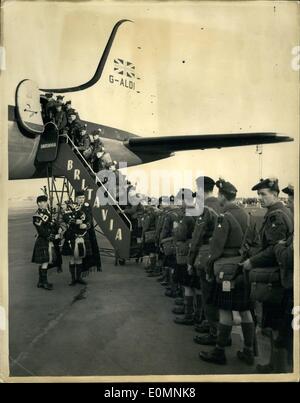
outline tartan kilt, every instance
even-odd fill
[[[180,265],[176,264],[174,275],[174,281],[178,283],[183,286],[188,287],[200,289],[200,281],[199,277],[195,274],[191,274],[193,275],[188,274],[187,265]]]
[[[222,292],[222,284],[216,283],[215,289],[214,289],[212,297],[212,303],[218,308],[223,310],[244,312],[251,309],[251,304],[249,296],[249,291],[247,287],[241,286],[235,288],[228,292]]]
[[[32,262],[35,263],[40,264],[49,262],[50,257],[49,256],[49,241],[46,239],[40,236],[38,236],[35,242],[34,249],[33,248]]]
[[[65,239],[62,249],[62,255],[67,256],[72,256],[74,255],[75,243],[75,238],[72,237],[71,239]],[[93,254],[92,247],[90,239],[88,233],[86,233],[83,238],[86,250],[86,257],[94,255]]]

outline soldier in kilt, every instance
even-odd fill
[[[293,234],[293,216],[290,209],[281,202],[278,197],[280,191],[277,178],[268,178],[257,183],[252,189],[257,191],[261,206],[267,209],[262,226],[260,230],[260,245],[259,249],[250,254],[250,258],[245,261],[243,265],[245,271],[251,271],[252,268],[277,266],[280,261],[279,253],[276,255],[274,248],[281,241],[286,241],[290,239]],[[267,302],[263,302],[262,328],[266,328],[271,329],[271,353],[269,363],[263,365],[257,364],[257,370],[261,373],[279,372],[284,364],[284,353],[281,341],[279,335],[282,324],[285,317],[286,305],[288,299],[288,290],[281,302],[276,304]],[[276,250],[277,254],[280,251]]]
[[[231,334],[233,323],[233,311],[239,311],[241,319],[241,326],[244,338],[244,349],[236,354],[239,359],[249,365],[254,365],[254,335],[255,328],[253,318],[250,310],[251,307],[248,289],[243,281],[235,282],[234,287],[232,289],[233,282],[227,281],[223,281],[221,284],[217,283],[213,297],[213,302],[219,310],[219,326],[216,346],[212,351],[208,352],[202,351],[199,355],[203,361],[224,365],[226,362],[225,347],[231,344]],[[213,267],[215,262],[222,257],[234,257],[239,256],[239,251],[243,243],[249,223],[246,211],[234,202],[236,197],[237,189],[230,183],[220,179],[216,184],[219,189],[218,197],[224,213],[220,214],[210,242],[209,254],[207,264],[207,272],[210,278],[213,276]]]
[[[149,256],[149,265],[146,270],[149,276],[152,277],[160,274],[156,270],[157,256],[156,254],[157,250],[155,240],[155,227],[157,210],[156,207],[151,205],[151,199],[148,199],[148,204],[145,208],[145,211],[142,223],[142,229],[143,249],[143,253],[145,256]]]
[[[178,221],[178,214],[180,211],[180,206],[175,205],[175,200],[174,196],[170,196],[170,205],[168,209],[164,212],[163,222],[161,226],[161,230],[159,236],[159,247],[161,251],[165,256],[164,262],[166,266],[168,274],[169,285],[166,290],[165,295],[172,298],[180,297],[182,293],[176,281],[175,271],[176,265],[176,259],[175,246],[172,253],[172,247],[169,248],[169,254],[166,254],[166,241],[170,244],[174,243],[173,236],[173,232],[174,222]]]
[[[63,255],[71,256],[69,267],[71,278],[70,286],[73,286],[78,283],[86,286],[86,281],[82,279],[83,274],[87,274],[90,267],[94,265],[93,256],[93,251],[91,239],[89,232],[93,225],[91,211],[88,203],[85,203],[85,198],[84,191],[78,191],[75,193],[76,201],[74,204],[68,202],[68,206],[63,216],[63,220],[67,225],[67,230],[65,231],[62,252]]]
[[[201,334],[194,337],[194,341],[199,344],[206,345],[215,345],[217,337],[217,328],[219,317],[218,308],[211,303],[210,298],[215,286],[215,281],[207,281],[205,269],[206,258],[208,257],[209,249],[209,243],[216,225],[217,219],[221,211],[220,201],[213,195],[213,190],[216,182],[210,177],[205,176],[197,178],[196,182],[199,195],[198,199],[204,203],[202,210],[202,214],[196,219],[195,226],[192,236],[191,246],[189,254],[189,264],[188,269],[192,271],[194,276],[198,279],[199,284],[199,288],[196,280],[193,285],[196,293],[200,291],[202,307],[205,319],[200,325],[196,325],[195,330]],[[202,191],[203,193],[203,200],[202,197]]]
[[[37,202],[38,208],[33,217],[33,224],[37,231],[37,238],[35,242],[32,258],[32,262],[39,264],[39,278],[37,286],[38,288],[42,288],[46,290],[52,290],[54,286],[50,283],[48,283],[47,272],[50,264],[54,265],[57,259],[55,251],[54,241],[59,237],[56,226],[52,219],[48,206],[48,199],[46,195],[37,196]]]
[[[175,317],[174,322],[181,325],[193,325],[196,319],[195,317],[194,302],[193,279],[192,272],[189,271],[187,264],[188,260],[189,246],[194,228],[195,223],[195,219],[193,215],[189,214],[190,210],[194,208],[194,200],[195,194],[189,189],[181,189],[176,196],[175,200],[179,207],[177,211],[177,218],[173,223],[173,237],[176,248],[176,264],[174,274],[174,281],[178,283],[184,290],[184,317]],[[176,313],[177,309],[176,308],[172,310]]]

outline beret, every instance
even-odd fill
[[[279,193],[280,189],[279,191],[278,179],[276,178],[268,178],[266,179],[261,179],[260,182],[253,186],[251,190],[255,191],[256,190],[265,189],[269,189],[275,191]]]
[[[288,186],[283,189],[282,188],[282,192],[288,195],[293,196],[294,196],[294,186],[290,184]]]
[[[227,181],[224,181],[226,180],[220,178],[217,182],[216,180],[216,185],[220,192],[223,193],[230,195],[235,195],[237,192],[237,190],[234,185]]]
[[[215,185],[215,181],[211,178],[207,176],[201,176],[196,179],[196,184],[199,186],[203,185],[202,184],[203,182],[204,187],[213,187]]]
[[[48,197],[45,195],[41,195],[37,197],[36,201],[37,203],[42,202],[46,202],[48,201]]]

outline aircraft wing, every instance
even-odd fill
[[[218,149],[225,147],[234,147],[274,143],[287,142],[293,141],[293,138],[283,135],[279,135],[272,132],[259,133],[242,133],[220,134],[188,135],[151,137],[136,137],[128,139],[125,145],[134,152],[166,154],[178,151],[193,150],[201,149],[201,150],[217,148]]]

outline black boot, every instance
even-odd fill
[[[193,305],[194,297],[192,296],[186,296],[185,299],[185,305],[184,307],[185,311],[185,315],[183,318],[177,317],[173,321],[177,324],[187,325],[189,326],[194,325]]]
[[[227,362],[225,353],[224,349],[221,349],[217,347],[216,347],[211,351],[209,352],[203,351],[199,353],[199,358],[203,360],[204,361],[217,364],[220,365],[225,365]]]
[[[266,364],[257,364],[256,369],[258,373],[263,374],[267,374],[274,373],[274,368],[272,364],[270,363]]]
[[[38,288],[43,288],[43,284],[42,273],[41,265],[39,268],[39,279],[37,285]]]
[[[83,285],[87,285],[86,280],[85,282],[82,278],[82,274],[83,270],[82,271],[83,265],[81,264],[76,264],[76,282]]]
[[[245,348],[241,351],[238,351],[237,353],[237,357],[242,361],[246,363],[247,365],[252,366],[254,363],[254,354],[252,350]]]
[[[175,305],[180,306],[184,306],[184,299],[182,298],[176,298],[175,303]]]
[[[206,320],[205,320],[199,325],[198,323],[195,327],[195,331],[199,333],[209,333],[210,331],[210,325],[208,321]]]
[[[71,276],[71,283],[70,281],[69,286],[73,286],[76,285],[75,267],[75,264],[69,264],[69,269]]]
[[[172,310],[173,313],[176,314],[180,315],[185,313],[185,311],[184,306],[175,306]]]
[[[53,290],[53,285],[50,283],[48,283],[47,276],[47,270],[41,269],[41,273],[42,287],[43,288],[47,290]]]

